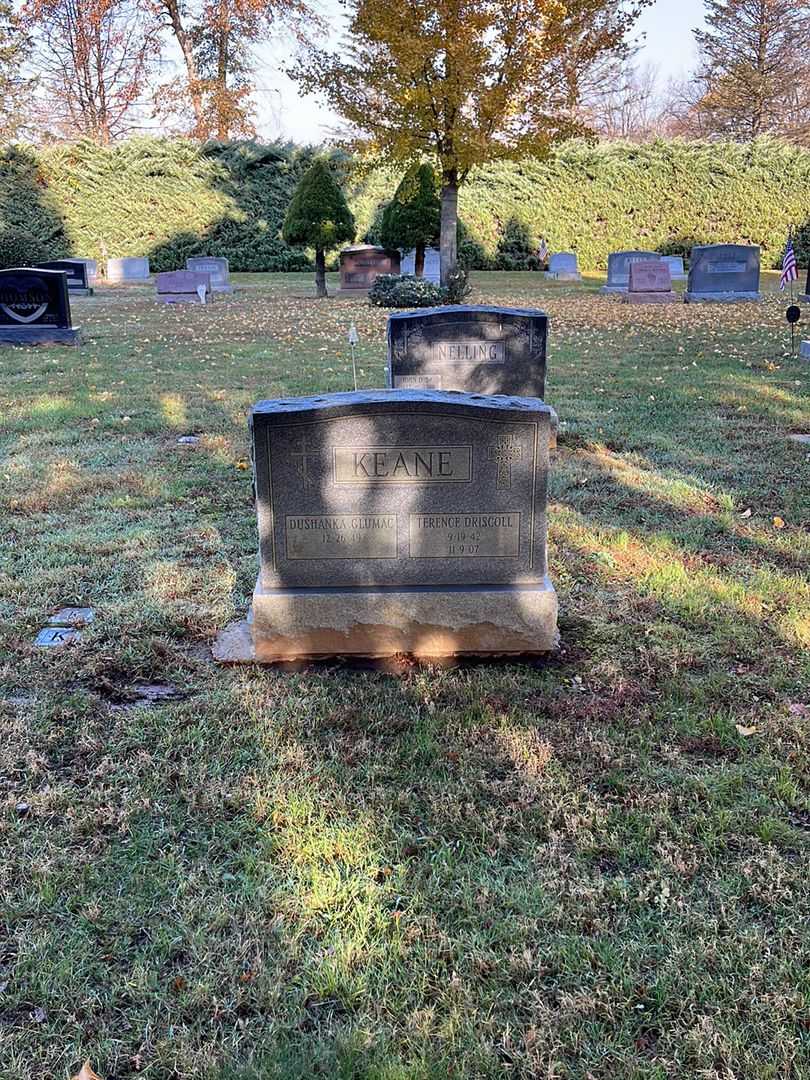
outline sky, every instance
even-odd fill
[[[277,69],[290,59],[291,51],[289,42],[279,42],[262,50],[258,56],[259,65],[257,83],[260,89],[256,95],[259,136],[267,139],[280,138],[302,143],[323,141],[337,124],[337,119],[316,100],[299,94],[296,86]],[[644,11],[637,25],[636,34],[644,36],[638,63],[657,67],[663,85],[671,78],[686,76],[692,67],[695,56],[692,30],[703,23],[703,0],[655,0],[653,6]],[[321,8],[337,39],[339,33],[338,0],[322,0]]]

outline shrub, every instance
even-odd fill
[[[418,278],[412,275],[378,275],[369,293],[369,301],[376,306],[394,308],[431,307],[444,303],[446,298],[446,290],[424,278]]]
[[[469,272],[459,265],[456,269],[450,272],[445,289],[445,302],[449,304],[462,304],[470,293]]]
[[[507,221],[498,244],[495,266],[498,270],[518,271],[539,269],[540,265],[536,254],[529,227],[516,216],[512,216]]]
[[[37,237],[23,230],[10,227],[0,227],[0,269],[31,266],[48,260],[49,254],[46,248]]]

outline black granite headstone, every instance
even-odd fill
[[[696,246],[691,250],[688,284],[685,299],[687,303],[704,302],[733,302],[757,300],[761,297],[759,292],[760,274],[760,248],[754,245],[714,244]]]
[[[0,343],[13,344],[60,343],[78,344],[80,331],[72,326],[66,274],[61,271],[30,268],[0,269]]]
[[[545,389],[547,329],[548,319],[542,311],[483,306],[458,305],[390,315],[388,322],[388,386],[395,389],[462,390],[470,393],[515,395],[544,399]]]
[[[92,295],[93,291],[88,282],[87,265],[84,260],[66,260],[54,260],[42,263],[36,264],[36,269],[44,269],[64,272],[67,276],[67,283],[69,291],[75,295],[82,295],[87,296]]]

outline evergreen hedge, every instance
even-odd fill
[[[461,192],[460,213],[476,266],[494,266],[506,222],[513,218],[527,226],[533,243],[544,235],[551,250],[576,250],[582,269],[604,269],[609,251],[633,247],[687,255],[693,243],[748,242],[762,245],[764,267],[779,265],[789,223],[799,226],[797,252],[805,264],[810,254],[810,151],[765,139],[749,144],[708,144],[659,141],[645,145],[566,143],[549,160],[496,164],[476,172]],[[26,232],[38,238],[47,257],[71,254],[103,259],[107,255],[147,255],[155,271],[181,266],[190,254],[226,255],[233,271],[306,269],[312,265],[311,253],[288,246],[281,238],[281,225],[296,182],[314,160],[315,150],[282,144],[212,143],[201,146],[182,140],[138,138],[106,148],[86,141],[40,148],[13,146],[0,151],[0,229]],[[391,197],[403,173],[389,168],[369,171],[336,154],[332,162],[341,174],[360,237],[374,232],[382,205]]]

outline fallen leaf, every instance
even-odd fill
[[[773,524],[776,529],[783,529],[785,526],[785,520],[778,516],[774,516],[773,520]]]
[[[247,470],[248,466],[247,461],[238,461],[235,463],[235,467],[240,470]]]
[[[736,723],[735,727],[738,734],[743,737],[747,737],[755,734],[758,730],[756,726],[744,726]]]
[[[74,1076],[71,1080],[103,1080],[91,1067],[89,1060],[84,1062],[84,1063],[79,1073]]]

